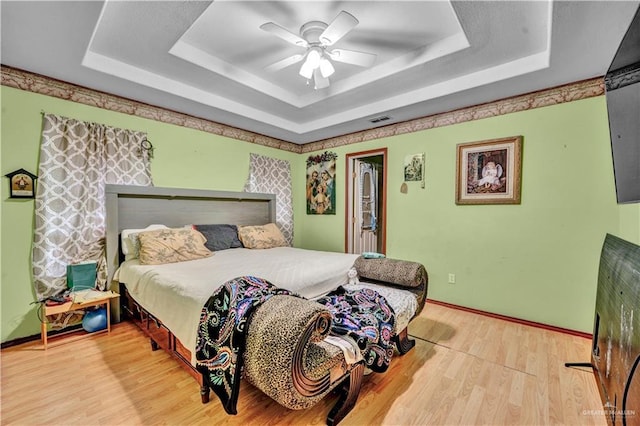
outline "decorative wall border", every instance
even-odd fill
[[[330,149],[361,142],[409,133],[512,113],[600,96],[605,93],[604,77],[595,78],[500,100],[385,126],[300,145],[259,134],[159,107],[150,105],[102,92],[68,83],[41,75],[1,65],[1,85],[63,99],[113,111],[194,129],[243,141],[300,154]]]
[[[600,96],[604,94],[604,79],[600,77],[556,87],[473,106],[394,124],[310,143],[302,146],[302,153],[329,149],[337,147],[371,140],[430,129],[522,111]]]
[[[136,116],[174,125],[185,127],[260,145],[297,153],[301,151],[300,146],[296,144],[222,124],[159,107],[132,100],[65,82],[41,75],[2,65],[1,70],[1,81],[2,85],[96,107],[112,111]]]

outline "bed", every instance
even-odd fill
[[[350,271],[357,271],[362,282],[352,284],[353,288],[373,288],[398,306],[414,306],[401,316],[394,340],[397,351],[402,354],[411,349],[413,342],[407,338],[406,324],[423,309],[427,287],[427,276],[423,266],[412,262],[378,259],[372,262],[351,254],[322,252],[285,247],[262,249],[237,248],[215,251],[212,256],[182,262],[154,265],[143,264],[134,256],[125,259],[122,246],[123,236],[132,230],[142,230],[153,224],[170,228],[183,228],[191,224],[225,224],[259,226],[275,222],[275,195],[166,188],[106,185],[107,220],[107,263],[108,279],[121,294],[121,307],[114,313],[116,321],[122,317],[135,322],[150,338],[152,349],[160,348],[171,354],[199,383],[203,404],[209,401],[210,384],[197,369],[194,352],[202,308],[214,289],[239,276],[258,276],[301,297],[279,295],[272,297],[257,308],[248,327],[244,364],[244,378],[285,407],[292,409],[305,409],[317,403],[331,390],[339,390],[341,396],[327,417],[327,424],[336,424],[348,413],[356,402],[365,368],[364,361],[349,359],[347,345],[328,335],[328,311],[314,300],[348,283]]]

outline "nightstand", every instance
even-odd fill
[[[121,297],[118,293],[112,291],[82,290],[71,294],[72,300],[63,304],[50,306],[43,304],[41,323],[41,339],[45,350],[47,349],[48,343],[47,317],[51,315],[63,313],[71,311],[79,310],[90,307],[105,305],[107,320],[107,326],[106,330],[100,330],[110,333],[111,323],[110,317],[111,311],[111,300]]]

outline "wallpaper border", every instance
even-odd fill
[[[441,127],[538,108],[600,96],[605,93],[604,78],[600,77],[529,93],[474,106],[468,107],[398,123],[328,139],[303,145],[302,149],[303,153],[333,148],[350,144]]]
[[[197,117],[156,106],[151,105],[69,83],[42,75],[2,65],[1,70],[1,81],[2,85],[83,104],[108,110],[202,131],[243,141],[296,153],[300,153],[300,146],[292,143]]]
[[[301,145],[285,141],[159,107],[147,104],[65,82],[45,76],[1,65],[1,85],[96,107],[202,131],[260,145],[300,154],[329,149],[361,142],[409,133],[512,113],[600,96],[605,93],[605,85],[603,76],[482,104],[362,131]]]

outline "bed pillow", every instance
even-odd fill
[[[239,226],[238,229],[239,237],[245,248],[256,249],[264,249],[278,247],[284,247],[289,245],[275,223],[270,223],[262,226]]]
[[[199,232],[191,228],[180,228],[176,229],[162,229],[151,231],[142,232],[137,235],[140,241],[139,259],[141,264],[153,265],[180,262],[185,261],[199,259],[211,256],[213,253],[205,247],[205,237]]]
[[[125,229],[121,231],[121,250],[126,260],[137,259],[139,255],[140,243],[137,235],[141,232],[160,229],[168,229],[168,227],[164,225],[160,224],[153,224],[143,229]]]
[[[193,225],[193,228],[203,234],[206,239],[205,246],[212,251],[216,251],[234,248],[242,248],[243,246],[238,236],[238,230],[236,225],[224,224],[208,224],[206,225]]]

